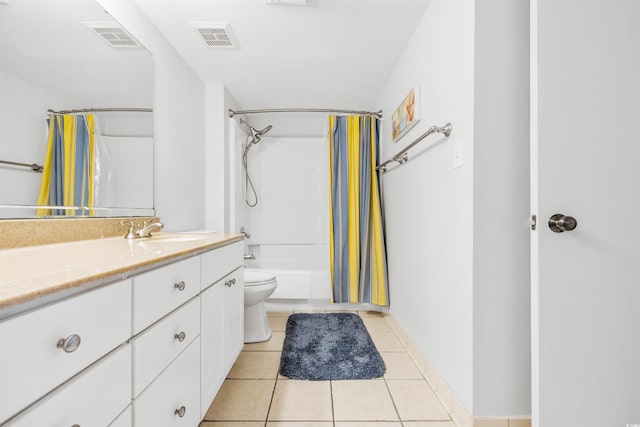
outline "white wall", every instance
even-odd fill
[[[43,164],[46,151],[47,141],[46,110],[51,107],[48,104],[49,98],[45,90],[31,84],[20,78],[0,70],[0,128],[3,132],[2,141],[0,145],[0,159],[17,162]],[[12,204],[35,205],[37,202],[42,174],[33,172],[26,168],[0,165],[0,204]]]
[[[531,415],[531,391],[530,372],[531,368],[529,230],[527,222],[529,205],[529,0],[475,0],[475,47],[474,144],[474,246],[473,309],[473,412],[475,416]]]
[[[459,399],[470,412],[473,408],[473,327],[472,322],[473,286],[473,142],[474,120],[473,100],[474,66],[474,1],[432,0],[380,98],[379,107],[385,111],[382,133],[383,160],[395,153],[433,125],[454,124],[450,138],[431,136],[411,151],[409,163],[383,174],[391,311]],[[391,115],[411,87],[417,84],[421,86],[421,121],[395,145],[391,140]],[[461,168],[453,169],[453,144],[462,144],[464,164]]]
[[[433,125],[454,124],[451,137],[431,136],[411,151],[409,162],[383,175],[391,298],[391,311],[471,415],[491,417],[530,415],[530,364],[528,190],[528,2],[507,0],[432,0],[385,89],[378,105],[385,111],[383,131],[383,160],[395,153]],[[396,144],[390,141],[390,116],[411,87],[417,84],[421,86],[421,122]],[[457,145],[461,148],[462,166],[454,169],[454,149]]]
[[[114,0],[99,0],[99,3],[153,54],[154,72],[154,116],[155,128],[154,165],[155,203],[156,213],[164,224],[167,231],[178,231],[204,228],[205,221],[205,85],[138,7],[131,2]]]
[[[231,164],[232,158],[232,141],[237,135],[230,124],[228,113],[228,109],[238,109],[237,102],[222,83],[206,82],[206,145],[205,149],[206,169],[206,218],[205,225],[207,230],[237,232],[239,229],[232,229],[231,215],[233,211],[231,207],[232,202],[230,181],[232,170]]]
[[[242,165],[243,146],[246,142],[247,136],[245,132],[240,126],[238,119],[229,118],[230,133],[229,138],[229,181],[228,185],[230,202],[229,200],[229,231],[238,232],[243,227],[247,227],[247,206],[244,199],[244,172]]]

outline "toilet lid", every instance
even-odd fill
[[[271,272],[267,271],[251,269],[245,269],[244,276],[244,280],[245,286],[251,286],[260,285],[268,283],[275,281],[275,274]]]

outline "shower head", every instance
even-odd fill
[[[262,136],[269,132],[272,128],[272,127],[273,126],[269,125],[264,128],[265,129],[259,130],[259,131],[254,128],[250,126],[249,128],[251,133],[251,137],[253,141],[253,143],[256,143],[260,141]]]

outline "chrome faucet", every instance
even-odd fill
[[[151,232],[154,231],[160,231],[164,226],[162,223],[158,222],[153,222],[153,220],[148,220],[150,221],[144,221],[143,227],[137,231],[137,234],[139,238],[144,238],[151,237]]]
[[[144,222],[142,226],[138,225],[136,228],[136,223],[133,221],[123,220],[119,223],[122,225],[129,225],[128,231],[124,238],[129,239],[146,238],[151,237],[151,232],[157,231],[161,230],[164,226],[159,222],[153,222],[153,220],[148,220]]]

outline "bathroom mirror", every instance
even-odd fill
[[[61,111],[85,109],[94,109],[96,159],[94,163],[93,184],[94,205],[89,215],[94,217],[113,216],[148,216],[154,214],[153,195],[153,99],[153,56],[132,37],[94,0],[0,0],[0,143],[0,218],[37,218],[43,213],[36,208],[43,174],[32,170],[28,165],[44,165],[48,143],[48,110]],[[84,205],[78,210],[49,211],[58,215],[78,215],[89,212]]]

